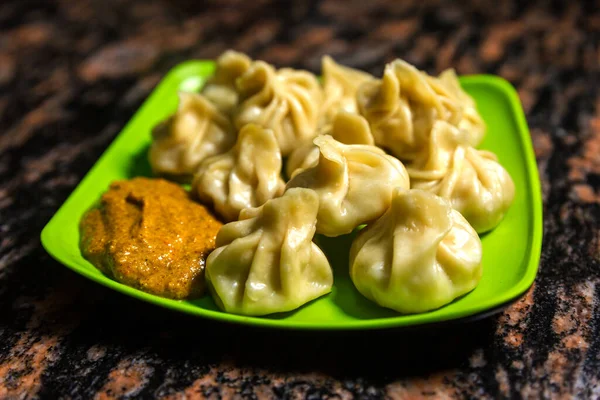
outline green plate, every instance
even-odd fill
[[[44,247],[54,258],[81,275],[129,296],[171,309],[207,318],[259,326],[294,329],[367,329],[419,325],[487,314],[518,298],[532,285],[537,271],[541,248],[542,230],[542,207],[539,178],[527,124],[516,92],[509,83],[498,77],[481,75],[461,78],[461,83],[467,92],[473,96],[488,127],[488,132],[482,148],[494,151],[513,178],[516,188],[515,201],[502,223],[493,231],[483,236],[483,278],[475,290],[446,306],[434,311],[411,315],[402,315],[380,307],[362,297],[353,286],[348,274],[348,252],[352,237],[326,238],[320,237],[316,240],[329,257],[335,272],[335,281],[332,293],[316,300],[293,312],[257,318],[227,314],[218,310],[210,296],[191,301],[176,301],[155,296],[121,284],[105,276],[82,257],[78,246],[79,240],[78,223],[82,215],[108,187],[111,181],[149,174],[146,152],[151,139],[150,132],[152,127],[177,109],[177,91],[198,91],[214,70],[214,63],[210,61],[190,61],[177,66],[167,75],[42,231],[41,238]]]

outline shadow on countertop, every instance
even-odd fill
[[[268,379],[293,374],[321,374],[325,377],[351,381],[365,381],[380,385],[404,378],[427,375],[468,366],[470,357],[476,348],[485,347],[493,340],[496,323],[494,318],[462,323],[425,326],[416,328],[361,331],[297,331],[257,328],[206,320],[174,312],[135,300],[88,281],[54,262],[48,262],[46,267],[68,285],[55,288],[45,299],[49,302],[57,301],[58,311],[52,307],[35,310],[31,319],[42,321],[37,333],[62,339],[61,352],[58,361],[45,371],[48,376],[68,374],[69,370],[89,356],[90,349],[102,348],[102,357],[86,363],[87,368],[100,374],[113,367],[115,361],[130,357],[155,366],[153,375],[161,375],[159,365],[169,365],[177,374],[182,385],[189,385],[197,376],[196,366],[216,366],[221,372],[234,367],[248,372],[243,379],[256,378]],[[69,318],[74,328],[65,333],[65,318]]]

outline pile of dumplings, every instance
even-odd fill
[[[463,91],[453,70],[432,77],[399,59],[387,64],[382,78],[340,65],[326,55],[322,62],[322,83],[310,72],[286,68],[279,69],[235,51],[227,51],[218,58],[214,75],[199,93],[181,93],[177,112],[154,129],[149,157],[154,173],[191,183],[192,191],[202,203],[212,207],[226,223],[216,237],[216,248],[207,258],[205,275],[214,300],[224,312],[257,316],[293,310],[331,291],[334,277],[328,259],[314,241],[316,234],[334,237],[360,230],[350,249],[349,274],[358,292],[375,303],[402,313],[417,313],[439,308],[474,289],[482,276],[482,245],[478,235],[498,226],[514,199],[514,182],[492,152],[477,149],[487,130],[472,98]]]

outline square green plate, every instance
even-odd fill
[[[486,315],[515,300],[531,286],[536,276],[541,249],[542,229],[542,207],[539,179],[532,145],[524,115],[517,94],[510,84],[498,77],[481,75],[461,78],[461,83],[467,92],[475,98],[479,110],[488,125],[488,132],[482,148],[495,151],[517,185],[515,201],[502,223],[493,231],[483,236],[483,276],[479,285],[474,291],[435,311],[411,315],[402,315],[380,307],[364,298],[357,292],[348,276],[348,254],[351,237],[329,238],[318,238],[317,242],[329,257],[335,272],[335,281],[332,293],[316,300],[293,312],[258,318],[227,314],[218,310],[210,296],[191,301],[176,301],[155,296],[121,284],[105,276],[82,257],[78,246],[79,240],[78,223],[82,215],[108,187],[111,181],[150,173],[145,153],[151,139],[150,132],[152,127],[177,109],[177,91],[198,91],[214,70],[214,63],[210,61],[190,61],[177,66],[167,75],[42,231],[41,238],[44,247],[55,259],[85,277],[132,297],[175,310],[207,318],[259,326],[294,329],[367,329],[418,325],[476,316]]]

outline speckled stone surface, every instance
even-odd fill
[[[174,399],[189,397],[231,398],[336,398],[513,397],[599,398],[600,389],[600,3],[591,1],[495,2],[480,0],[445,3],[438,1],[339,1],[276,3],[267,1],[211,2],[172,0],[121,1],[117,0],[5,0],[0,3],[0,398],[111,398],[156,397]],[[317,70],[321,54],[332,54],[343,63],[381,74],[383,63],[399,56],[433,73],[454,65],[459,73],[495,73],[516,85],[527,115],[543,184],[545,230],[540,271],[532,290],[500,315],[473,323],[414,331],[331,333],[276,332],[215,323],[176,314],[128,298],[85,280],[52,260],[39,245],[40,230],[166,72],[177,63],[192,58],[211,58],[228,48],[235,48],[274,63]]]

